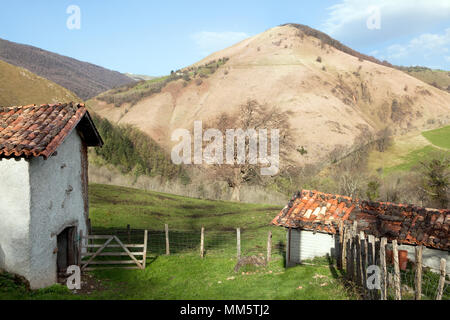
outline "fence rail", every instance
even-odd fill
[[[281,237],[282,232],[276,233],[275,240],[278,243],[273,243],[273,237],[274,233],[270,230],[245,230],[240,228],[223,230],[209,230],[204,227],[202,227],[197,230],[185,230],[173,229],[166,224],[162,230],[147,230],[147,239],[146,246],[148,254],[155,255],[166,255],[193,254],[198,255],[202,258],[207,257],[227,257],[239,259],[242,256],[248,256],[252,255],[263,256],[270,260],[274,250],[279,247],[284,247],[285,237]],[[113,235],[125,242],[130,243],[124,246],[131,248],[141,248],[145,245],[135,243],[143,243],[143,231],[139,229],[132,229],[130,225],[125,228],[97,229],[92,230],[93,235],[90,241],[96,240],[85,246],[89,249],[102,247],[102,243],[97,243],[105,238],[104,234],[108,234]],[[108,244],[108,248],[122,248],[117,244]],[[119,254],[126,256],[126,253]],[[91,255],[90,251],[87,255]]]
[[[88,235],[84,236],[80,232],[80,246],[79,259],[81,267],[81,270],[86,271],[99,269],[98,265],[111,266],[116,268],[122,265],[137,265],[132,267],[124,267],[128,269],[145,269],[147,256],[147,243],[148,233],[146,229],[143,234],[144,240],[144,244],[124,244],[117,235]],[[131,251],[137,248],[143,251]],[[109,257],[109,260],[106,260],[101,257]],[[112,259],[111,257],[117,257],[116,259]],[[119,251],[113,249],[115,249],[122,249]],[[93,243],[95,242],[102,242],[100,243]],[[110,244],[114,242],[117,244]]]

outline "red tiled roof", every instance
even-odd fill
[[[399,243],[410,244],[422,244],[426,246],[443,250],[450,250],[450,210],[442,209],[442,210],[422,208],[410,205],[363,201],[343,196],[327,194],[316,191],[304,190],[295,194],[288,204],[272,221],[274,225],[335,234],[339,229],[339,225],[341,221],[347,225],[357,221],[358,232],[363,231],[378,237],[386,237],[390,240],[397,239]]]
[[[15,107],[0,107],[0,158],[25,158],[42,156],[46,159],[53,154],[73,129],[83,122],[82,128],[83,136],[89,137],[88,146],[101,146],[103,143],[83,103],[81,104],[68,103],[64,104],[43,105],[39,106],[34,105]]]

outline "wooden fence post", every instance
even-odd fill
[[[349,259],[349,279],[353,281],[355,277],[355,240],[353,230],[349,238],[350,241],[349,246],[350,250]]]
[[[271,259],[272,243],[272,232],[270,231],[268,232],[267,249],[267,263],[269,263]]]
[[[446,271],[446,259],[442,258],[440,262],[440,277],[439,282],[437,295],[436,300],[440,300],[442,299],[443,291],[445,283]]]
[[[201,232],[201,236],[200,249],[200,253],[202,259],[204,256],[204,228],[202,225]]]
[[[240,232],[240,228],[237,228],[237,259],[240,260],[241,256],[241,241]]]
[[[131,241],[131,228],[130,224],[127,224],[127,232],[128,242],[130,245]]]
[[[365,269],[366,271],[369,266],[376,264],[375,259],[375,237],[372,235],[368,235],[367,238],[367,242],[366,244],[368,248],[367,252],[368,258],[368,262],[366,266],[365,265]],[[375,291],[373,290],[368,290],[368,296],[370,300],[375,300]]]
[[[381,300],[387,300],[387,276],[386,255],[386,250],[387,238],[383,237],[380,240],[380,259],[381,277],[380,281],[381,291],[380,289]]]
[[[394,278],[395,298],[397,300],[401,300],[401,284],[400,271],[399,264],[398,249],[397,240],[393,240],[392,242],[394,261]]]
[[[170,255],[170,251],[169,236],[169,229],[168,224],[165,224],[165,229],[166,245],[166,255]]]
[[[344,225],[343,228],[343,233],[341,251],[341,268],[342,270],[346,270],[347,265],[346,262],[346,255],[347,247],[346,249],[347,243],[347,230]]]
[[[422,257],[423,247],[422,245],[418,245],[415,249],[415,296],[415,300],[421,300],[422,292]]]
[[[355,240],[356,257],[355,255],[356,261],[356,283],[360,286],[364,285],[363,284],[363,278],[361,272],[362,272],[361,263],[361,241],[360,243],[361,235],[359,234],[355,236]]]
[[[365,244],[364,246],[365,240],[365,235],[363,231],[360,231],[359,238],[359,244],[360,250],[359,255],[360,253],[359,270],[360,274],[359,274],[361,281],[361,285],[363,288],[364,296],[366,296],[366,286],[365,288],[366,280],[366,274],[365,255]]]
[[[351,256],[352,241],[352,237],[350,228],[347,228],[346,245],[346,276],[349,281],[351,278],[351,273],[352,267],[351,262],[352,254]]]
[[[146,267],[147,250],[148,233],[148,232],[146,229],[144,232],[144,240],[143,257],[143,262],[142,264],[143,268],[141,269],[145,269]]]
[[[343,264],[342,253],[343,255],[343,250],[344,230],[344,224],[342,219],[339,223],[339,247],[337,251],[336,257],[336,261],[338,269],[342,270]]]

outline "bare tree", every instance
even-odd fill
[[[271,177],[261,174],[261,169],[267,168],[268,164],[259,162],[250,161],[250,149],[255,147],[255,140],[252,140],[251,132],[259,132],[266,129],[268,134],[267,140],[271,142],[267,144],[267,154],[272,154],[272,139],[271,129],[279,129],[279,159],[280,171],[292,165],[292,155],[296,149],[293,143],[293,130],[291,127],[289,119],[292,113],[289,111],[282,111],[275,107],[270,107],[255,100],[248,100],[245,104],[241,105],[237,114],[222,113],[216,120],[210,122],[207,126],[218,130],[225,136],[230,129],[242,129],[242,132],[248,133],[245,139],[245,153],[246,157],[244,163],[239,162],[239,155],[238,148],[234,148],[233,163],[211,164],[213,178],[222,180],[227,182],[232,191],[231,201],[240,201],[240,192],[243,185],[257,182],[264,185]],[[258,150],[265,146],[260,145],[261,140],[256,138],[256,145]]]
[[[385,152],[388,147],[392,144],[392,131],[387,127],[377,132],[376,137],[376,147],[379,152]]]

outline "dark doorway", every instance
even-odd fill
[[[58,273],[62,272],[65,273],[68,266],[77,264],[77,254],[76,241],[75,237],[77,233],[76,231],[76,227],[68,227],[61,232],[57,237],[57,249],[58,247],[57,256],[57,269]]]

